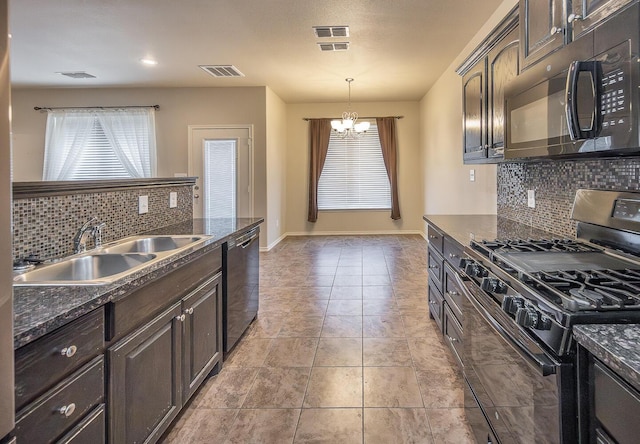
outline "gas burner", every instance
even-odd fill
[[[640,308],[640,269],[625,269],[623,270],[581,270],[548,272],[542,271],[531,273],[532,280],[528,284],[556,304],[560,304],[565,308],[573,311],[596,310],[627,310]]]
[[[504,239],[506,240],[482,241],[482,245],[486,248],[496,253],[523,252],[544,252],[548,251],[565,252],[588,252],[601,251],[596,248],[575,240],[569,239]]]

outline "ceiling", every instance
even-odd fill
[[[503,0],[350,0],[10,0],[11,66],[13,87],[205,87],[268,86],[288,104],[345,101],[348,89],[344,78],[353,77],[352,98],[353,102],[420,100]],[[197,66],[226,63],[237,67],[245,76],[240,78],[214,78]],[[348,26],[350,37],[321,39],[314,35],[312,26]],[[340,52],[322,52],[317,45],[318,41],[350,42],[350,49]],[[58,73],[82,70],[97,77],[90,79],[71,79]],[[139,60],[146,57],[158,60],[157,66],[144,66]]]

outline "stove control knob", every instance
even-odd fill
[[[523,307],[518,309],[515,316],[517,324],[529,328],[537,328],[540,319],[540,315],[535,308],[529,307]]]
[[[466,264],[465,269],[465,273],[470,276],[473,277],[481,278],[487,275],[487,274],[486,270],[475,262],[471,262]]]
[[[506,285],[501,281],[495,278],[484,277],[481,283],[481,287],[483,290],[491,293],[502,294],[506,293],[507,289]]]
[[[502,303],[502,307],[505,312],[512,314],[516,314],[518,310],[524,307],[524,299],[520,297],[514,296],[504,296]]]

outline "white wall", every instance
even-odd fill
[[[308,122],[304,121],[303,117],[316,118],[340,116],[345,109],[345,103],[304,104],[291,104],[287,106],[287,191],[286,232],[300,234],[327,233],[355,233],[416,232],[422,229],[422,195],[420,163],[419,120],[419,102],[379,102],[377,103],[353,103],[351,108],[362,116],[386,116],[401,115],[405,117],[397,121],[398,139],[398,181],[400,208],[402,219],[398,221],[391,220],[390,211],[321,211],[316,223],[307,222],[308,183],[309,165]]]
[[[425,214],[495,214],[497,210],[496,165],[464,165],[462,159],[462,80],[454,71],[460,64],[506,15],[517,4],[517,0],[505,0],[420,102],[420,135],[424,198],[423,205]],[[469,169],[475,169],[475,182],[469,182]]]
[[[287,165],[286,124],[286,104],[267,86],[266,91],[266,149],[267,161],[266,165],[267,191],[267,216],[268,222],[267,245],[271,246],[279,240],[285,232],[286,216],[286,169]]]
[[[165,177],[188,172],[188,125],[252,124],[254,129],[254,216],[265,217],[265,223],[262,228],[264,232],[269,233],[269,221],[267,217],[267,154],[266,131],[266,87],[239,87],[235,88],[116,88],[94,89],[17,89],[12,91],[13,133],[13,180],[18,181],[41,180],[44,145],[46,114],[34,111],[33,107],[75,106],[161,105],[156,114],[156,132],[158,155],[158,176]],[[261,245],[266,247],[269,235],[261,237]],[[285,113],[280,109],[280,115]]]

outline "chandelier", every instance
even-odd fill
[[[348,84],[349,91],[348,102],[348,110],[342,114],[342,120],[331,120],[331,127],[338,137],[343,138],[358,138],[369,129],[371,123],[365,121],[361,122],[357,122],[358,118],[358,114],[351,111],[351,83],[355,79],[351,78],[345,79]]]

